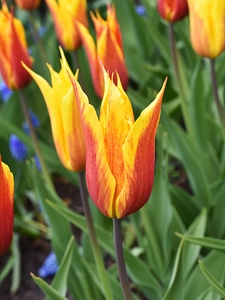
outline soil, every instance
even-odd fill
[[[10,293],[12,281],[12,273],[10,272],[4,280],[0,284],[0,300],[40,300],[45,299],[45,295],[31,277],[30,273],[32,273],[36,276],[38,276],[38,271],[41,266],[48,255],[51,251],[51,246],[49,241],[45,239],[41,238],[34,238],[26,236],[21,236],[19,241],[21,257],[21,281],[18,290],[14,293]],[[83,213],[80,199],[80,195],[79,190],[60,177],[55,177],[54,179],[56,190],[59,196],[73,209],[80,213]],[[0,275],[3,268],[9,257],[9,253],[5,253],[4,255],[0,256]],[[50,284],[52,280],[52,276],[44,279],[46,282]],[[79,231],[77,228],[73,228],[76,233],[76,237],[79,236]]]

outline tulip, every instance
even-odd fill
[[[46,80],[31,70],[23,64],[24,67],[34,79],[39,87],[44,97],[50,118],[53,137],[57,153],[62,163],[67,169],[75,171],[82,171],[85,167],[85,143],[81,119],[74,93],[69,76],[76,79],[78,74],[74,75],[73,74],[68,64],[61,48],[60,47],[61,59],[61,69],[59,73],[53,70],[51,66],[47,65],[51,75],[52,88]]]
[[[78,21],[85,26],[88,26],[88,20],[86,15],[87,5],[86,0],[78,0],[74,1],[68,0],[58,0],[60,1],[52,0],[45,0],[47,4],[52,15],[57,37],[59,42],[63,47],[65,49],[70,51],[75,50],[81,45],[81,40],[77,31],[76,26],[76,21]]]
[[[119,75],[122,83],[123,88],[126,89],[128,84],[128,75],[125,62],[122,42],[122,38],[114,7],[108,6],[107,11],[107,20],[103,20],[97,10],[96,16],[91,12],[91,17],[94,23],[96,34],[96,45],[93,38],[87,29],[81,24],[77,22],[77,25],[87,56],[91,70],[92,79],[95,90],[98,96],[102,98],[104,90],[104,82],[102,74],[101,67],[99,60],[101,61],[105,69],[109,72],[110,76],[116,71]],[[116,77],[115,82],[116,84]]]
[[[158,0],[157,5],[159,13],[163,19],[164,19],[170,22],[174,22],[178,21],[182,19],[186,16],[188,15],[188,7],[187,0]]]
[[[21,64],[22,60],[27,66],[32,67],[32,58],[29,56],[26,41],[24,28],[20,20],[14,18],[13,14],[9,12],[5,1],[3,1],[2,6],[2,10],[0,10],[0,28],[3,28],[0,31],[0,71],[5,82],[10,89],[21,89],[29,83],[31,79],[30,75],[25,71]]]
[[[197,54],[203,57],[211,58],[211,59],[215,58],[223,52],[225,48],[225,1],[217,0],[200,0],[196,1],[192,0],[188,0],[189,9],[190,17],[190,32],[192,45]]]
[[[86,143],[86,177],[88,190],[92,199],[100,211],[109,218],[122,218],[137,211],[145,204],[149,197],[152,189],[154,177],[155,147],[155,136],[160,116],[161,104],[166,82],[153,102],[144,110],[135,122],[131,104],[124,90],[117,73],[117,86],[103,69],[104,83],[104,94],[100,111],[100,116],[98,119],[95,109],[89,102],[87,97],[76,80],[73,80],[74,91],[78,102],[83,124]]]
[[[13,218],[14,208],[13,198],[14,192],[14,181],[12,173],[10,171],[8,166],[2,162],[1,157],[0,158],[0,201],[0,233],[1,231],[0,238],[0,255],[1,255],[6,252],[10,245],[12,240],[13,232],[13,222],[14,216]]]
[[[41,0],[15,0],[16,5],[20,8],[26,10],[33,10],[37,8],[40,4]]]

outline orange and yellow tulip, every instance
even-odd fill
[[[37,8],[40,4],[41,0],[15,0],[16,5],[20,8],[26,10],[33,10]]]
[[[146,108],[142,112],[138,119],[135,122],[131,103],[122,87],[118,74],[116,86],[104,70],[104,95],[102,101],[99,119],[94,108],[89,102],[87,97],[76,80],[73,80],[74,91],[78,102],[82,118],[86,143],[86,177],[88,190],[92,199],[100,211],[109,218],[122,218],[137,211],[145,204],[149,197],[152,189],[154,177],[155,149],[155,137],[160,115],[162,99],[166,83],[164,83],[162,89],[157,95],[155,100]]]
[[[13,199],[14,195],[14,181],[12,173],[10,171],[8,166],[2,162],[1,157],[0,158],[0,233],[1,231],[0,238],[0,255],[1,255],[6,252],[9,247],[10,246],[13,234],[14,216],[14,203]]]
[[[222,53],[225,49],[225,1],[217,0],[197,0],[199,1],[192,0],[188,0],[190,21],[190,32],[192,45],[194,49],[197,54],[203,57],[211,58],[215,58]]]
[[[178,21],[182,19],[186,16],[188,15],[188,7],[187,0],[158,0],[157,3],[158,10],[161,17],[169,22],[174,22]]]
[[[0,28],[2,28],[0,31],[0,71],[5,82],[10,89],[19,89],[24,87],[31,81],[31,77],[24,69],[21,64],[21,60],[30,67],[32,66],[32,59],[29,55],[26,40],[24,28],[20,20],[14,18],[13,14],[9,12],[8,8],[4,0],[2,6],[2,10],[0,10]]]
[[[87,5],[86,0],[78,0],[74,1],[68,0],[58,0],[60,1],[52,0],[44,0],[48,6],[52,16],[57,37],[59,42],[63,48],[70,51],[75,50],[81,45],[81,40],[76,27],[76,21],[78,21],[85,26],[88,26],[88,20],[86,15]]]
[[[92,79],[95,90],[97,95],[102,98],[104,91],[104,82],[102,74],[100,60],[106,70],[110,75],[115,71],[119,74],[122,84],[123,88],[126,89],[128,84],[128,75],[126,66],[125,61],[123,48],[122,41],[122,37],[119,25],[116,16],[115,8],[108,5],[107,12],[107,20],[102,19],[102,18],[97,10],[96,15],[91,12],[91,17],[94,23],[96,34],[96,45],[93,38],[87,29],[81,24],[77,22],[77,25],[87,56],[91,70]]]
[[[69,76],[73,78],[77,79],[78,74],[74,75],[71,70],[68,64],[61,48],[60,47],[61,59],[61,69],[59,73],[53,70],[51,66],[47,65],[49,69],[51,76],[52,88],[47,81],[24,65],[24,67],[30,74],[36,82],[40,89],[44,97],[50,118],[53,137],[57,153],[63,165],[68,169],[74,171],[82,171],[85,167],[85,160],[86,156],[85,151],[85,143],[81,119],[77,104]]]

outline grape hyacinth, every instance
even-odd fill
[[[15,160],[19,161],[23,161],[27,159],[28,150],[27,149],[26,145],[14,134],[13,133],[10,137],[9,144],[9,149],[12,156]]]
[[[39,270],[38,271],[39,276],[43,278],[44,278],[55,275],[55,274],[58,270],[58,264],[56,254],[53,252],[51,252],[46,258],[43,264]]]

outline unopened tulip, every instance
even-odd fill
[[[188,7],[187,0],[158,0],[157,3],[158,10],[161,17],[169,22],[174,22],[178,21],[182,19],[186,16],[188,15]]]
[[[26,40],[24,28],[20,20],[14,18],[13,14],[9,12],[5,1],[3,1],[2,6],[2,10],[0,10],[0,67],[0,71],[5,82],[10,89],[20,89],[26,86],[30,81],[31,77],[22,66],[20,61],[23,61],[27,66],[32,67],[32,59],[29,55]]]
[[[50,118],[53,137],[57,153],[62,163],[67,169],[75,171],[82,171],[85,167],[85,144],[81,119],[77,104],[69,76],[73,78],[77,78],[77,74],[73,74],[68,64],[61,48],[60,47],[61,59],[61,69],[59,73],[53,70],[51,66],[47,64],[51,75],[52,86],[50,86],[46,80],[31,70],[23,64],[24,67],[34,79],[39,87],[44,97]]]
[[[69,0],[58,0],[60,1],[52,0],[44,0],[48,6],[52,16],[57,37],[59,42],[63,48],[70,51],[75,50],[81,45],[81,40],[76,27],[76,20],[85,26],[88,26],[88,20],[86,15],[87,5],[86,0],[77,0],[73,1]]]
[[[214,58],[221,54],[225,49],[225,0],[188,0],[190,20],[190,32],[192,45],[197,54],[203,57]]]
[[[88,190],[92,199],[100,211],[109,218],[122,218],[140,209],[147,201],[151,193],[154,177],[155,151],[155,137],[160,115],[162,99],[165,87],[165,83],[153,102],[146,108],[142,112],[138,119],[135,122],[131,103],[123,89],[118,74],[117,77],[117,84],[116,86],[104,70],[104,94],[100,110],[100,117],[98,117],[94,107],[90,104],[88,99],[77,81],[73,80],[74,91],[78,102],[82,118],[86,143],[86,177]]]
[[[1,156],[0,159],[0,255],[1,255],[6,252],[9,247],[10,246],[13,234],[14,207],[14,203],[13,199],[14,195],[14,181],[12,173],[10,171],[8,166],[1,161]]]
[[[101,99],[104,92],[104,82],[99,59],[108,73],[109,71],[110,77],[115,70],[119,74],[123,88],[126,89],[128,84],[128,75],[126,66],[125,61],[123,48],[122,41],[122,37],[116,15],[114,7],[108,6],[107,11],[107,19],[105,20],[101,17],[98,11],[97,11],[95,16],[92,12],[91,17],[94,23],[95,30],[96,34],[96,43],[87,28],[85,28],[82,24],[78,23],[77,24],[82,41],[83,45],[85,49],[91,70],[92,79],[96,93]],[[116,77],[114,79],[116,82]]]
[[[40,4],[41,0],[15,0],[16,5],[20,8],[26,10],[33,10],[37,8]]]

